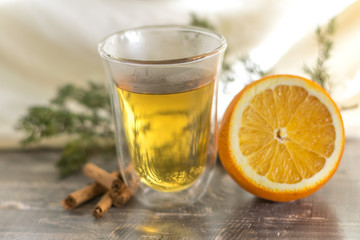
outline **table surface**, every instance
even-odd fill
[[[242,190],[218,164],[208,190],[201,200],[191,207],[159,211],[149,210],[133,199],[121,208],[111,207],[103,219],[95,219],[90,213],[98,199],[93,200],[71,211],[64,210],[60,202],[67,194],[86,185],[91,181],[80,173],[62,180],[58,178],[55,162],[61,153],[56,151],[0,151],[0,239],[143,239],[360,239],[360,178],[358,161],[360,157],[360,140],[347,140],[344,155],[338,170],[334,176],[324,187],[314,194],[301,200],[284,203],[278,203],[262,200]],[[115,163],[107,163],[106,168],[116,167]]]

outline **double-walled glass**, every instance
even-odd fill
[[[151,26],[122,31],[109,36],[99,44],[98,50],[102,58],[107,76],[116,128],[116,139],[117,155],[121,173],[125,183],[139,201],[148,206],[156,208],[171,207],[190,204],[197,200],[205,191],[216,160],[217,145],[216,141],[217,127],[217,85],[226,43],[222,35],[205,29],[185,26]]]

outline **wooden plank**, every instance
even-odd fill
[[[360,176],[356,167],[360,154],[359,141],[347,141],[346,148],[342,162],[337,173],[322,189],[311,196],[300,200],[286,203],[275,203],[257,198],[242,190],[218,164],[207,192],[199,202],[190,207],[156,211],[149,210],[133,199],[125,206],[121,208],[111,208],[104,218],[96,220],[90,213],[97,200],[93,200],[72,211],[64,210],[59,202],[70,192],[83,186],[91,181],[81,174],[75,175],[63,180],[59,179],[54,165],[60,152],[0,152],[0,239],[277,239],[281,238],[290,239],[360,239],[360,233]],[[116,168],[116,163],[110,163],[103,166],[109,170]]]

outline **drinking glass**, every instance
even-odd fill
[[[216,136],[217,132],[217,94],[218,82],[223,56],[226,46],[226,42],[223,36],[207,29],[185,26],[149,26],[121,31],[106,38],[99,44],[98,48],[107,76],[113,113],[115,121],[117,156],[121,174],[125,184],[133,193],[137,200],[152,208],[164,208],[188,205],[193,203],[205,192],[216,160],[217,148]]]

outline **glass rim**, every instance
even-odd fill
[[[212,30],[204,28],[192,26],[182,25],[150,25],[152,26],[147,26],[132,28],[127,29],[116,32],[104,38],[98,45],[98,52],[102,58],[118,62],[131,64],[142,65],[165,65],[187,63],[196,61],[213,56],[217,54],[226,48],[227,44],[225,39],[223,35]],[[122,35],[130,31],[140,31],[153,29],[155,30],[166,29],[177,30],[197,32],[203,34],[214,37],[220,41],[216,48],[210,50],[203,53],[183,58],[168,59],[160,60],[145,60],[128,58],[124,58],[117,56],[111,54],[104,50],[104,47],[108,40],[117,35]]]

